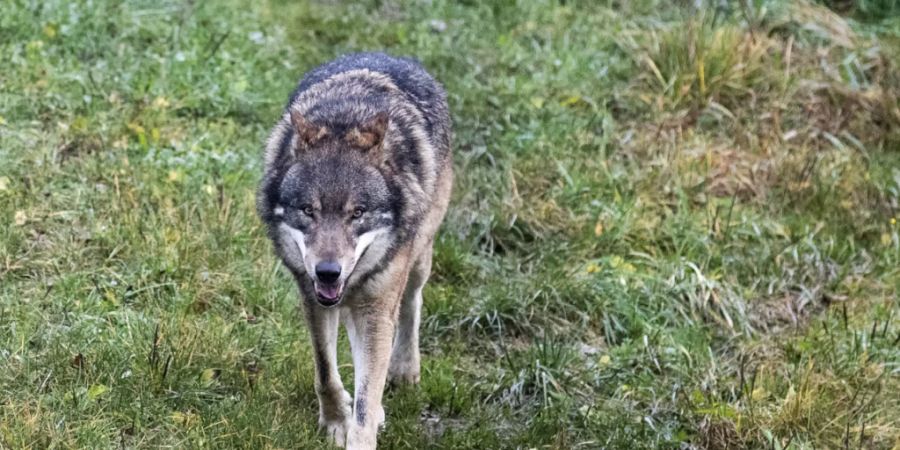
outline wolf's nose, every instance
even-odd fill
[[[318,280],[324,283],[333,283],[337,281],[341,273],[341,266],[336,262],[320,262],[315,266],[315,270]]]

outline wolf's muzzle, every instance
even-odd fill
[[[333,306],[340,302],[341,296],[343,289],[343,283],[339,282],[342,269],[339,263],[330,261],[326,261],[316,264],[315,269],[316,279],[314,283],[318,302],[323,306]]]
[[[319,281],[326,284],[332,284],[337,282],[341,274],[341,267],[339,263],[335,262],[320,262],[315,267],[316,276]]]

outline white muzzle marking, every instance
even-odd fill
[[[307,250],[305,243],[305,237],[304,233],[297,229],[284,225],[287,229],[290,235],[296,243],[300,251],[301,255],[305,261]]]
[[[354,260],[357,263],[363,253],[372,243],[375,239],[386,231],[385,229],[377,229],[375,230],[369,231],[359,236],[355,249]]]

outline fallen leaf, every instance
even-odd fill
[[[75,355],[71,361],[70,360],[70,365],[74,368],[82,368],[84,365],[84,359],[83,355],[80,353],[76,355]]]
[[[187,427],[193,426],[196,422],[198,417],[196,413],[188,412],[184,413],[176,411],[172,413],[170,417],[174,423],[183,425]]]
[[[108,387],[102,384],[94,384],[89,388],[87,392],[87,396],[89,400],[94,400],[106,393],[109,389]]]
[[[153,100],[152,105],[155,108],[160,109],[164,109],[170,106],[170,103],[166,97],[162,96],[158,96]]]
[[[219,369],[208,368],[202,371],[200,378],[203,383],[208,383],[218,378],[221,372]]]
[[[762,401],[768,398],[769,394],[765,389],[761,387],[757,387],[757,388],[753,390],[751,394],[751,398],[755,401]]]
[[[44,35],[50,39],[53,39],[57,34],[57,26],[53,23],[49,23],[43,27],[43,31]]]

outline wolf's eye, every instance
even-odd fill
[[[311,206],[307,205],[300,208],[301,211],[304,215],[309,216],[311,217],[313,214],[313,209]]]
[[[365,211],[364,208],[358,207],[356,208],[355,208],[352,214],[352,219],[357,219],[361,218]]]

